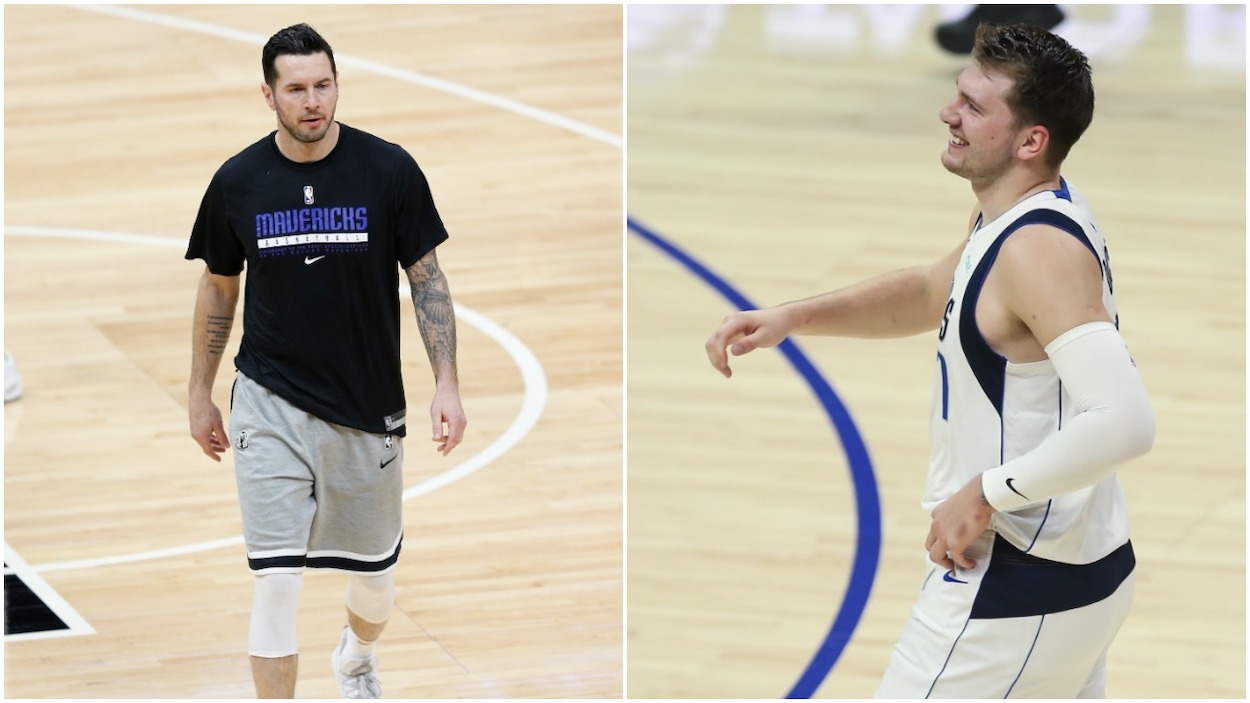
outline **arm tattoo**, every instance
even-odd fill
[[[456,331],[454,310],[447,280],[439,267],[435,253],[432,251],[406,269],[408,276],[419,329],[436,377],[445,369],[455,372],[456,362]]]
[[[230,333],[234,317],[211,315],[207,315],[207,326],[208,352],[213,355],[219,355],[224,352]]]

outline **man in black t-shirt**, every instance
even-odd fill
[[[190,434],[214,461],[233,443],[249,568],[257,578],[248,645],[258,697],[293,697],[298,659],[294,620],[305,567],[347,571],[347,623],[331,659],[343,697],[380,698],[375,644],[391,612],[395,567],[402,541],[402,438],[406,432],[405,398],[400,370],[398,268],[407,273],[418,323],[435,376],[436,388],[430,410],[434,442],[444,456],[461,442],[466,422],[457,388],[455,310],[434,249],[448,237],[417,162],[400,147],[335,121],[337,73],[331,46],[312,28],[302,23],[277,32],[262,50],[263,96],[277,116],[279,129],[229,159],[215,174],[203,198],[185,258],[205,260],[194,313],[192,370],[189,385]],[[244,325],[232,398],[229,436],[210,394],[233,321],[245,264]]]

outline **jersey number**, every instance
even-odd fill
[[[1105,244],[1104,245],[1103,258],[1101,262],[1107,282],[1109,292],[1114,293],[1112,272],[1110,267],[1109,252]]]
[[[939,339],[941,342],[945,338],[950,317],[955,304],[954,298],[951,298],[946,305],[942,322],[939,332]]]
[[[937,355],[941,376],[941,389],[942,419],[947,420],[948,416],[949,394],[949,387],[947,365],[944,357],[939,350]],[[946,305],[942,322],[939,331],[939,341],[944,340],[946,335],[951,314],[955,305],[955,301],[951,297]]]

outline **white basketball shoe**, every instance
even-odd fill
[[[336,675],[341,696],[350,699],[382,699],[382,690],[377,674],[378,657],[375,653],[364,659],[353,658],[349,650],[349,638],[353,636],[349,627],[344,627],[339,643],[332,655],[332,666]]]

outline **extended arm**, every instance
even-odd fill
[[[439,266],[433,249],[406,269],[419,328],[435,378],[436,387],[431,409],[433,440],[440,443],[438,450],[445,455],[461,442],[467,422],[460,402],[456,361],[457,341],[454,309],[447,280]]]
[[[239,294],[239,277],[212,274],[206,267],[199,284],[194,312],[192,336],[192,359],[190,380],[188,385],[189,399],[188,408],[191,434],[206,455],[217,461],[229,445],[220,412],[211,399],[212,389],[231,331]]]
[[[935,330],[940,324],[950,288],[954,265],[962,249],[962,245],[933,265],[906,268],[881,275],[839,290],[782,305],[791,334],[873,338],[888,338],[909,336]]]
[[[705,347],[710,363],[725,376],[731,377],[726,349],[736,357],[758,348],[774,346],[791,334],[879,338],[909,336],[936,329],[941,321],[955,266],[965,245],[961,242],[954,250],[932,265],[907,268],[875,277],[836,291],[766,309],[736,312],[725,317],[720,327],[707,341]]]

